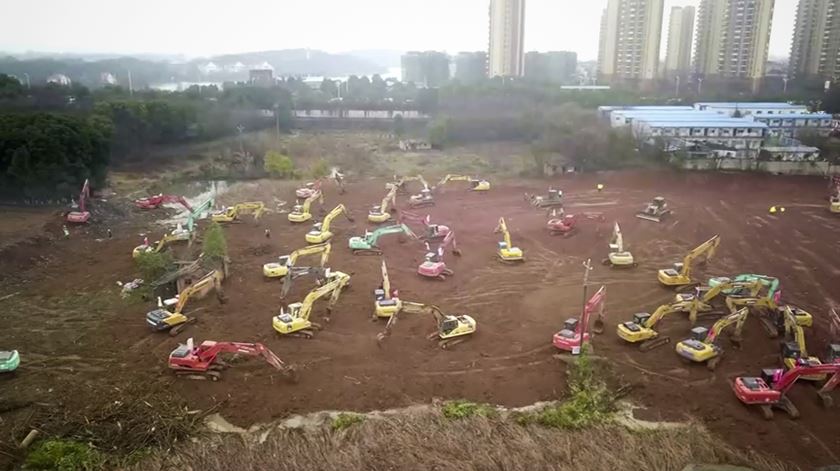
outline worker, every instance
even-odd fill
[[[265,236],[265,238],[269,239],[270,237],[270,229],[268,228],[266,228],[264,232]]]
[[[777,207],[775,206],[771,206],[769,209],[769,213],[771,214],[775,214],[777,211]]]
[[[65,240],[66,238],[67,240],[70,236],[70,233],[66,225],[63,225],[62,228]]]
[[[112,231],[109,227],[107,230],[107,236],[110,240],[112,237]]]

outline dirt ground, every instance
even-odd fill
[[[424,337],[435,328],[431,318],[404,315],[382,349],[374,339],[384,324],[371,321],[374,288],[380,283],[379,257],[352,256],[346,238],[364,232],[367,209],[384,194],[384,180],[352,181],[343,197],[327,186],[326,210],[341,201],[355,213],[356,223],[336,219],[330,267],[352,274],[351,286],[342,296],[329,322],[312,340],[281,338],[272,330],[271,319],[285,302],[300,301],[313,284],[312,279],[298,279],[288,299],[280,300],[280,281],[264,281],[260,265],[302,246],[310,224],[291,225],[284,214],[268,214],[258,223],[249,220],[226,227],[232,267],[224,288],[229,302],[220,306],[212,296],[187,306],[200,321],[176,338],[149,332],[143,316],[152,303],[129,305],[118,299],[115,280],[131,280],[136,274],[130,253],[145,228],[127,221],[109,241],[97,225],[74,229],[70,240],[54,238],[17,246],[0,257],[0,302],[4,315],[0,348],[19,348],[24,362],[15,376],[0,379],[0,401],[47,402],[73,408],[83,401],[131,399],[131,383],[163,382],[199,409],[225,399],[221,414],[240,426],[293,414],[327,409],[368,410],[402,406],[438,398],[461,398],[515,406],[556,398],[564,391],[564,365],[552,357],[551,335],[580,308],[582,263],[590,257],[596,265],[589,279],[592,286],[607,285],[607,330],[593,340],[595,353],[606,358],[633,388],[631,397],[647,407],[640,416],[667,419],[696,417],[733,445],[760,450],[805,466],[840,463],[840,408],[821,410],[812,384],[797,384],[791,394],[803,417],[795,422],[780,413],[771,422],[737,402],[728,385],[733,376],[755,373],[778,362],[778,341],[769,339],[755,318],[747,320],[742,350],[734,350],[724,338],[725,357],[713,374],[703,366],[683,364],[670,345],[644,354],[615,336],[615,324],[670,301],[674,292],[658,284],[655,271],[681,259],[685,252],[715,234],[722,236],[719,252],[709,265],[695,270],[695,278],[743,273],[763,273],[781,278],[784,300],[806,308],[815,315],[815,328],[807,330],[809,350],[821,357],[828,342],[825,315],[830,304],[840,301],[838,260],[840,220],[826,211],[824,179],[754,175],[649,172],[623,172],[555,177],[550,181],[497,181],[489,193],[471,193],[455,182],[437,193],[437,205],[427,210],[433,221],[454,227],[462,257],[445,257],[455,276],[445,281],[424,280],[415,273],[424,251],[422,244],[385,237],[381,241],[392,282],[403,300],[436,304],[448,313],[466,313],[478,319],[478,331],[469,341],[445,352]],[[165,368],[168,353],[187,338],[264,343],[286,361],[303,367],[299,384],[289,384],[266,365],[254,360],[236,364],[219,383],[175,379]],[[571,238],[551,237],[544,228],[546,215],[523,202],[523,192],[543,192],[548,185],[564,189],[567,212],[601,211],[608,222],[584,221],[578,234]],[[633,270],[610,269],[598,263],[606,256],[612,221],[619,221],[628,246],[640,264]],[[506,218],[515,245],[524,249],[526,262],[507,266],[494,260],[498,235],[492,232],[500,215]],[[292,185],[246,184],[222,199],[292,199]],[[673,218],[658,225],[632,216],[654,195],[664,195],[676,212]],[[673,315],[656,329],[676,341],[688,336],[688,319]],[[774,216],[767,213],[772,204],[785,206],[787,212]],[[316,305],[312,320],[322,320],[324,301]],[[603,193],[594,189],[598,182],[606,184]]]

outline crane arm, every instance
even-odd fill
[[[710,344],[715,342],[720,333],[729,326],[735,324],[736,326],[736,337],[740,335],[743,325],[748,315],[749,309],[745,307],[724,317],[715,322],[709,331],[704,343]]]
[[[614,228],[610,244],[611,250],[614,245],[616,252],[623,252],[623,237],[618,222],[614,222]]]
[[[585,330],[587,328],[591,314],[597,311],[603,311],[606,294],[606,286],[602,285],[600,289],[589,299],[584,307],[582,326]]]
[[[381,265],[381,270],[383,281],[383,289],[385,293],[385,299],[390,299],[391,297],[390,286],[390,282],[388,274],[385,260],[383,258]]]
[[[324,218],[321,231],[325,232],[329,231],[332,221],[339,215],[344,214],[352,223],[352,219],[347,213],[347,209],[343,204],[339,204]]]
[[[332,279],[332,280],[316,288],[308,293],[303,302],[298,316],[304,319],[308,319],[310,315],[312,307],[315,301],[326,295],[343,286],[349,278],[349,276],[339,272],[334,272],[329,275]]]
[[[275,354],[269,349],[262,344],[258,343],[220,342],[215,344],[214,349],[217,352],[232,353],[245,355],[255,357],[260,356],[270,365],[279,370],[284,370],[288,368],[284,362]]]
[[[705,254],[707,261],[713,257],[718,246],[719,246],[720,240],[719,235],[712,236],[712,238],[701,244],[686,254],[683,261],[683,265],[681,271],[681,275],[685,276],[690,278],[691,274],[692,264],[695,260]]]
[[[833,375],[824,385],[819,393],[831,391],[840,381],[840,363],[825,364],[810,366],[798,366],[789,370],[782,376],[780,380],[773,385],[773,389],[784,393],[802,376]]]

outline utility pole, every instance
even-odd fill
[[[127,69],[128,77],[128,83],[130,96],[133,97],[133,87],[131,71],[130,69]]]
[[[680,93],[680,76],[678,75],[676,75],[675,79],[676,83],[676,87],[675,94],[676,97],[679,97]]]
[[[786,94],[787,92],[787,86],[789,78],[787,77],[785,77],[781,80],[783,80],[783,94]]]
[[[28,90],[29,89],[31,89],[31,81],[30,77],[28,73],[24,73],[23,75],[25,76]]]
[[[701,95],[702,93],[702,85],[703,79],[702,77],[698,77],[698,87],[697,91],[698,95]]]
[[[583,263],[585,269],[583,279],[583,296],[581,313],[579,318],[580,334],[580,339],[578,347],[573,347],[571,354],[576,355],[581,353],[583,347],[585,334],[588,330],[588,326],[583,324],[585,317],[585,313],[587,301],[588,281],[589,272],[592,270],[591,259],[587,259],[587,261]]]

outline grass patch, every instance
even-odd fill
[[[49,439],[38,443],[26,457],[24,469],[33,470],[76,471],[99,470],[104,466],[105,460],[101,453],[87,444],[73,440]]]
[[[354,425],[364,422],[365,418],[363,415],[350,413],[341,413],[332,420],[331,427],[332,431],[337,431],[346,429]]]
[[[472,417],[495,417],[499,414],[495,408],[488,404],[476,403],[464,400],[445,401],[441,409],[442,415],[448,419],[462,419]]]

